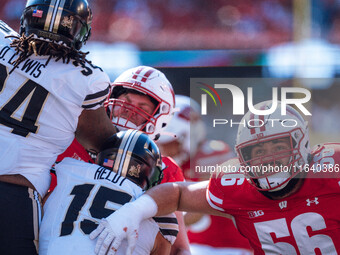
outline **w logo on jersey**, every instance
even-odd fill
[[[283,201],[279,203],[279,206],[282,211],[283,208],[287,208],[287,201]]]

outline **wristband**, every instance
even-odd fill
[[[158,208],[157,204],[156,203],[153,198],[148,195],[144,194],[134,201],[126,204],[120,209],[116,211],[117,212],[112,214],[106,219],[110,222],[112,217],[113,218],[118,212],[120,215],[120,217],[128,217],[132,212],[137,220],[137,218],[141,221],[145,219],[151,218],[157,214]]]
[[[146,194],[143,195],[138,198],[138,199],[131,203],[131,207],[132,205],[136,211],[139,213],[142,219],[146,219],[154,217],[157,213],[158,209],[158,207],[154,199],[150,196]]]

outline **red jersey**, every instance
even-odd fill
[[[58,156],[56,162],[59,162],[63,160],[64,158],[69,157],[83,161],[90,163],[94,163],[93,159],[91,157],[84,147],[75,139],[74,139],[70,146],[61,154]]]
[[[190,243],[202,244],[220,248],[224,247],[231,248],[236,248],[251,249],[248,240],[241,236],[230,219],[216,216],[204,215],[203,218],[196,223],[188,227],[188,231],[187,232]],[[216,140],[207,140],[200,144],[199,148],[191,163],[192,170],[190,170],[190,160],[183,165],[183,170],[187,179],[191,179],[192,181],[196,181],[209,178],[210,174],[208,173],[201,173],[195,172],[195,166],[205,166],[221,164],[234,156],[233,152],[225,142]],[[224,234],[227,230],[228,235]]]
[[[70,146],[61,154],[57,157],[56,163],[57,163],[63,160],[64,158],[69,157],[79,160],[91,163],[95,163],[91,157],[84,147],[75,139],[74,139]],[[50,185],[49,192],[52,192],[57,184],[57,179],[55,173],[51,173],[51,181]]]
[[[251,248],[247,239],[240,235],[231,219],[210,215],[204,215],[202,219],[197,223],[190,227],[188,231],[188,236],[190,243],[194,244],[198,244],[207,245],[218,248],[239,248],[246,249],[250,250]]]
[[[94,163],[93,159],[91,158],[89,154],[81,144],[75,139],[74,139],[72,143],[65,151],[65,152],[58,156],[56,163],[62,161],[65,157],[69,157],[77,159],[83,161],[91,163]],[[169,182],[184,181],[184,177],[181,168],[169,157],[162,157],[163,164],[164,168],[164,173],[163,171],[164,176],[162,180],[162,184],[163,183]],[[57,184],[57,179],[55,175],[56,174],[51,174],[52,177],[50,186],[49,191],[53,191],[53,190]]]
[[[326,176],[321,172],[311,171],[321,164],[326,164],[328,169],[333,168],[339,170],[340,158],[340,144],[325,144],[317,147],[313,154],[313,159],[310,163],[306,178],[298,191],[287,197],[277,200],[270,199],[263,195],[244,178],[230,178],[229,174],[220,173],[216,178],[211,178],[207,192],[207,200],[212,207],[218,210],[223,211],[233,216],[237,227],[241,234],[248,239],[256,254],[336,254],[340,253],[340,207],[338,203],[340,199],[340,178],[320,178]],[[237,165],[238,160],[231,160],[227,164]]]
[[[168,157],[162,157],[163,166],[164,170],[163,172],[164,176],[161,182],[162,183],[172,182],[183,181],[185,180],[184,177],[182,170],[172,158]]]

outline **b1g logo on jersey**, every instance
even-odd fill
[[[263,214],[265,213],[261,210],[256,210],[258,211],[250,211],[248,212],[249,218],[253,218],[261,216],[265,215]]]
[[[217,107],[217,102],[215,98],[216,97],[222,106],[223,105],[220,96],[215,89],[226,89],[227,94],[230,90],[233,100],[233,115],[244,115],[245,113],[244,106],[245,102],[245,98],[243,93],[241,89],[235,85],[227,84],[214,84],[214,87],[211,86],[204,83],[200,83],[207,88],[199,88],[206,93],[201,95],[201,115],[207,115],[207,96],[208,94],[213,101]],[[312,115],[302,104],[309,102],[311,95],[310,91],[304,88],[290,87],[281,87],[281,114],[285,116],[287,112],[286,107],[288,105],[294,105],[305,115]],[[278,88],[273,86],[272,91],[272,108],[263,110],[255,108],[253,102],[253,88],[248,86],[247,91],[247,104],[250,112],[256,115],[268,115],[273,113],[277,109],[278,103]],[[305,96],[302,98],[287,98],[288,93],[302,94]],[[210,91],[207,89],[209,87]]]

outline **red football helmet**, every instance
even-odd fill
[[[173,115],[175,104],[175,98],[172,86],[163,73],[156,69],[146,66],[138,66],[138,67],[130,69],[124,72],[114,81],[110,98],[104,103],[112,123],[120,129],[134,129],[142,131],[150,135],[152,139],[157,140],[159,137],[162,131],[169,123]],[[155,106],[154,112],[149,113],[136,105],[136,102],[129,102],[118,98],[125,93],[133,93],[147,96]],[[137,125],[131,121],[133,114],[144,120],[141,124]],[[121,116],[122,109],[128,113],[128,115]],[[120,109],[120,111],[115,111],[115,109]]]
[[[308,157],[310,153],[309,137],[307,123],[295,109],[287,105],[286,115],[281,115],[281,104],[279,101],[277,107],[273,113],[266,115],[255,115],[249,111],[242,119],[239,126],[235,148],[240,162],[245,175],[251,180],[253,185],[259,190],[266,191],[276,191],[285,187],[291,179],[299,173],[301,168],[308,162]],[[285,145],[266,154],[256,153],[251,152],[257,146],[262,146],[266,143],[272,142],[278,144],[281,140]],[[261,110],[267,110],[272,108],[272,100],[256,104],[254,108]],[[288,163],[285,165],[281,164],[285,159]]]

